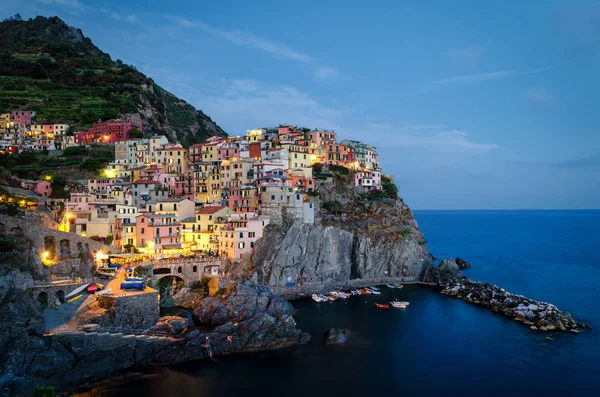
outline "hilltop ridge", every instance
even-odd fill
[[[0,23],[0,55],[3,61],[0,65],[0,113],[13,109],[31,110],[36,112],[39,119],[50,123],[54,122],[67,123],[75,128],[83,129],[100,119],[104,120],[122,117],[142,122],[147,132],[168,136],[172,140],[178,140],[185,144],[192,144],[203,141],[210,136],[227,136],[224,130],[204,113],[156,84],[153,79],[138,71],[134,66],[126,65],[120,60],[114,60],[99,48],[79,29],[68,25],[58,17],[45,17],[39,16],[33,19],[8,18]]]

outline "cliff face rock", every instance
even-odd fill
[[[462,278],[462,274],[459,267],[454,259],[445,259],[440,262],[440,264],[436,267],[431,264],[425,266],[420,276],[420,280],[427,283],[431,283],[435,284],[440,285],[447,282],[451,280]]]
[[[293,309],[288,303],[265,287],[243,281],[238,284],[233,283],[226,293],[218,297],[204,299],[196,311],[197,317],[207,322],[220,325],[209,333],[202,333],[186,318],[169,316],[161,318],[154,329],[178,338],[151,338],[126,336],[115,334],[62,334],[44,337],[44,320],[25,291],[13,288],[0,290],[0,369],[0,395],[30,395],[35,385],[54,386],[59,390],[72,390],[129,371],[153,365],[165,365],[200,359],[207,356],[237,352],[245,352],[286,347],[306,342],[310,336],[299,331],[291,314]]]
[[[250,319],[258,315],[266,314],[274,318],[285,317],[291,317],[293,313],[293,307],[278,295],[273,293],[267,286],[258,285],[244,280],[240,280],[229,287],[223,295],[216,297],[207,297],[199,302],[193,312],[195,318],[201,323],[217,325],[224,324],[230,322],[238,322]]]
[[[343,282],[354,279],[389,277],[399,277],[409,281],[417,281],[424,267],[431,263],[431,257],[428,253],[426,243],[410,208],[400,199],[384,199],[371,200],[369,195],[354,192],[353,175],[343,174],[328,178],[319,185],[320,198],[315,200],[316,215],[314,224],[305,224],[302,220],[286,219],[280,224],[271,224],[266,228],[261,239],[257,242],[252,260],[255,271],[254,280],[271,285],[285,285],[287,281],[319,284],[331,282]]]

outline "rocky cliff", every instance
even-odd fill
[[[315,224],[306,224],[302,221],[285,217],[282,223],[269,225],[256,245],[251,265],[255,272],[253,280],[270,285],[284,285],[287,281],[317,284],[336,282],[342,283],[349,280],[388,277],[397,277],[407,281],[417,281],[425,266],[431,263],[426,242],[410,209],[401,199],[390,194],[357,193],[354,188],[352,171],[338,167],[323,167],[317,173],[322,176],[317,185],[319,196],[312,199],[316,209]]]
[[[217,297],[203,299],[201,296],[194,311],[196,324],[202,323],[216,325],[212,332],[206,333],[196,329],[189,317],[164,317],[154,326],[153,331],[168,332],[169,338],[162,338],[102,333],[73,333],[44,336],[44,319],[24,289],[13,288],[10,282],[0,283],[0,298],[0,391],[0,395],[13,396],[30,395],[35,385],[54,386],[59,390],[72,390],[130,371],[153,365],[165,365],[199,359],[209,355],[283,348],[306,342],[309,337],[298,329],[293,318],[291,305],[265,287],[256,285],[247,281],[234,282]],[[19,278],[13,275],[12,280]]]

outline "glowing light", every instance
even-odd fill
[[[87,236],[86,232],[82,232],[81,235],[82,237],[86,237]]]
[[[49,255],[49,252],[47,251],[43,251],[41,255],[42,255],[42,259],[46,260]]]
[[[115,178],[116,176],[116,172],[115,170],[105,169],[104,172],[105,177],[110,178]]]

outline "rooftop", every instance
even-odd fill
[[[208,206],[206,207],[205,207],[196,211],[196,214],[213,214],[226,207],[220,206]]]

